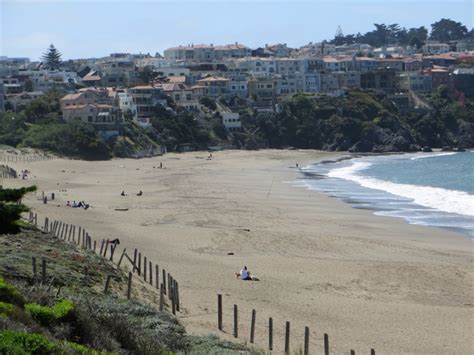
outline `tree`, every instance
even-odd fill
[[[61,53],[55,48],[53,44],[51,44],[46,53],[43,54],[42,59],[46,65],[49,69],[58,69],[61,63]]]
[[[453,21],[453,20],[443,18],[439,21],[434,23],[431,25],[432,29],[431,32],[430,39],[435,40],[442,42],[447,42],[462,39],[466,37],[468,33],[468,29],[462,23]]]
[[[333,42],[336,46],[338,46],[342,45],[346,42],[345,39],[344,35],[340,26],[338,26],[336,32]]]
[[[0,186],[0,234],[11,233],[15,233],[19,231],[19,227],[18,222],[21,216],[21,213],[29,211],[29,210],[25,205],[21,204],[21,200],[26,193],[31,192],[36,190],[36,186],[29,187],[24,187],[17,189],[5,189]]]
[[[215,101],[213,98],[206,96],[204,96],[199,100],[200,104],[204,105],[206,107],[211,110],[216,110],[217,108],[217,106]]]

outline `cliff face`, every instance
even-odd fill
[[[355,91],[349,92],[343,97],[322,96],[318,97],[296,96],[284,104],[282,112],[277,114],[261,114],[256,117],[255,124],[265,145],[276,148],[287,146],[328,150],[347,150],[355,152],[382,152],[417,151],[426,146],[440,148],[448,146],[455,148],[471,148],[474,144],[474,107],[471,101],[458,101],[447,88],[441,87],[437,91],[425,98],[431,109],[399,111],[386,95]]]

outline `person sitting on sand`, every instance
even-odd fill
[[[142,196],[143,194],[142,190],[140,190],[137,194],[137,196]]]
[[[122,191],[121,194],[121,196],[125,196],[125,191]]]
[[[66,205],[67,207],[71,207],[70,201],[67,201]]]
[[[251,275],[250,277],[250,272],[248,271],[247,266],[243,266],[243,268],[241,269],[239,274],[236,273],[237,278],[240,278],[242,280],[252,280]]]

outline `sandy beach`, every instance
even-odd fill
[[[441,229],[410,225],[400,219],[376,216],[371,211],[354,209],[341,201],[294,185],[300,174],[294,164],[301,166],[322,160],[333,159],[344,154],[313,151],[226,151],[213,153],[213,160],[207,160],[207,152],[192,152],[139,160],[116,160],[101,162],[89,162],[62,159],[23,163],[7,163],[18,170],[28,169],[33,173],[29,180],[2,180],[3,186],[38,185],[38,193],[27,198],[26,202],[39,215],[86,227],[93,238],[120,238],[120,247],[141,249],[147,256],[172,273],[180,283],[180,296],[184,311],[178,316],[189,332],[199,334],[214,333],[232,341],[232,308],[237,303],[240,314],[239,341],[248,341],[251,310],[257,311],[256,346],[266,349],[268,317],[273,317],[275,351],[282,352],[285,321],[291,321],[291,348],[295,351],[302,347],[305,325],[311,329],[310,354],[323,350],[323,333],[329,334],[331,353],[348,354],[350,349],[367,354],[372,347],[380,354],[474,354],[474,335],[473,289],[474,281],[472,241],[459,234]],[[223,294],[225,334],[217,331],[217,293]],[[234,277],[244,264],[262,281],[245,283]],[[67,200],[83,200],[92,205],[88,210],[64,207]],[[44,205],[39,200],[42,191],[56,193],[56,200]],[[129,195],[119,196],[122,189]],[[144,196],[135,196],[140,189]]]

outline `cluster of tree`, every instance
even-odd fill
[[[431,25],[431,32],[428,36],[428,30],[423,26],[416,28],[411,28],[407,29],[397,24],[374,24],[375,29],[364,34],[359,33],[355,34],[344,35],[340,27],[338,29],[334,38],[331,43],[338,45],[360,43],[366,43],[375,47],[379,47],[390,44],[394,44],[415,46],[419,48],[424,44],[427,39],[440,41],[446,43],[450,41],[459,40],[470,37],[474,38],[474,34],[473,30],[469,31],[466,26],[459,22],[448,19],[442,19]]]
[[[29,187],[24,187],[17,189],[2,188],[0,185],[0,234],[9,233],[15,233],[19,231],[19,225],[18,221],[20,221],[21,213],[29,211],[27,207],[21,203],[21,200],[26,193],[35,191],[37,187],[33,186]]]
[[[433,105],[433,110],[408,112],[401,114],[386,95],[375,95],[354,90],[343,97],[331,97],[327,96],[311,97],[300,95],[294,97],[285,104],[281,113],[262,113],[243,116],[246,133],[241,136],[243,145],[249,148],[263,147],[280,148],[291,146],[304,149],[343,150],[363,152],[414,151],[426,146],[437,147],[449,146],[454,147],[472,147],[474,143],[474,108],[471,102],[463,107],[455,100],[447,87],[442,87],[426,99]]]

